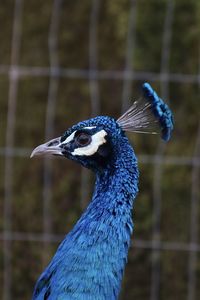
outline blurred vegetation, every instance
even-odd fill
[[[13,167],[12,229],[14,232],[43,233],[43,204],[44,160],[30,161],[28,157],[13,156]],[[161,183],[162,202],[161,209],[161,240],[167,242],[186,242],[190,241],[191,174],[192,170],[191,166],[164,165]],[[49,76],[28,76],[19,78],[15,130],[15,147],[30,149],[43,142],[45,134],[45,123],[49,81]],[[169,73],[197,75],[200,68],[199,58],[200,34],[200,0],[176,0],[173,20],[169,64]],[[89,29],[92,0],[84,1],[63,1],[59,22],[58,41],[59,66],[63,68],[78,69],[89,69]],[[135,46],[132,57],[132,66],[134,71],[161,72],[161,64],[163,31],[168,0],[138,0],[136,6],[136,27]],[[126,45],[130,7],[130,0],[101,0],[99,9],[97,37],[98,43],[98,69],[123,71],[125,66]],[[198,83],[169,82],[169,95],[170,105],[175,115],[175,129],[172,139],[165,149],[164,154],[181,157],[193,157],[198,128],[200,100]],[[81,167],[69,161],[57,159],[52,161],[52,200],[50,210],[52,233],[63,235],[70,230],[82,211],[79,199],[81,198]],[[38,1],[30,0],[23,2],[22,27],[19,65],[33,67],[49,67],[49,58],[48,39],[53,1]],[[58,243],[49,243],[47,248],[42,242],[12,241],[12,299],[30,299],[33,287],[37,278],[57,247]],[[56,97],[56,106],[53,137],[58,136],[67,128],[78,121],[88,118],[91,114],[91,103],[88,79],[61,78],[58,81],[58,91]],[[181,300],[187,298],[188,264],[189,254],[185,251],[162,250],[161,255],[161,278],[160,299]],[[151,287],[151,249],[131,249],[123,286],[122,299],[131,299],[144,300],[149,299]],[[153,184],[154,164],[140,164],[140,192],[135,205],[134,215],[135,225],[134,239],[152,241],[153,209]],[[14,8],[14,0],[0,2],[0,66],[10,66],[12,32]],[[100,94],[101,108],[100,113],[116,117],[120,115],[123,80],[102,79],[98,81]],[[5,147],[5,133],[7,118],[8,104],[9,76],[0,72],[0,147]],[[160,143],[159,138],[152,136],[141,136],[132,134],[130,138],[135,148],[137,154],[155,154]],[[4,166],[4,157],[0,156],[0,163],[0,228],[3,233]],[[143,80],[132,80],[132,99],[136,99]],[[198,263],[196,267],[197,281],[196,299],[200,299],[200,256],[198,256]],[[3,276],[3,241],[0,241],[0,278],[2,284]],[[161,88],[159,81],[150,83],[160,92]],[[91,178],[89,195],[92,193],[93,178]],[[200,218],[200,208],[198,204],[198,212]]]

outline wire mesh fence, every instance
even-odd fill
[[[147,137],[130,136],[136,148],[141,169],[141,181],[140,194],[135,208],[136,228],[130,255],[130,259],[122,291],[122,299],[198,299],[200,293],[199,286],[200,280],[199,205],[200,127],[198,111],[199,107],[200,65],[199,45],[200,9],[197,1],[190,2],[170,0],[162,1],[118,1],[112,4],[108,1],[93,0],[78,4],[66,3],[62,0],[48,1],[41,6],[31,1],[16,0],[8,2],[6,6],[0,5],[1,17],[7,14],[13,8],[13,16],[10,16],[10,35],[6,34],[10,51],[10,61],[6,57],[6,47],[0,67],[1,86],[5,86],[7,102],[2,98],[1,103],[6,116],[1,118],[2,136],[0,151],[1,172],[2,217],[0,238],[2,242],[2,296],[4,300],[17,299],[25,299],[31,295],[33,283],[54,252],[55,247],[72,225],[88,202],[92,187],[92,179],[88,170],[81,170],[67,162],[64,170],[62,164],[52,159],[32,163],[27,160],[33,147],[42,140],[47,140],[60,130],[64,130],[78,120],[104,113],[116,115],[127,108],[130,104],[133,96],[141,81],[150,81],[160,88],[160,95],[169,102],[174,110],[177,130],[170,145],[165,145],[157,140],[150,138],[150,144],[147,144]],[[189,32],[181,35],[186,44],[180,45],[176,40],[179,28],[179,22],[185,22]],[[188,58],[188,63],[179,60],[178,55],[184,45],[187,49],[188,55],[183,52],[182,59]],[[123,52],[118,54],[117,44],[108,42],[113,39],[123,44]],[[34,35],[39,40],[30,51],[32,44],[26,44],[28,39],[34,39]],[[141,48],[142,43],[147,46],[154,44],[155,51]],[[36,48],[42,45],[45,40],[48,47],[42,50]],[[150,25],[150,34],[147,27],[145,37],[140,31]],[[196,13],[196,17],[191,21],[189,13]],[[119,41],[115,36],[113,29],[120,34]],[[32,21],[30,30],[26,16]],[[121,24],[116,28],[115,17]],[[74,203],[73,196],[82,201]],[[112,65],[112,54],[117,63]],[[114,22],[112,30],[106,28]],[[40,24],[34,32],[37,20]],[[168,196],[172,198],[167,207]],[[112,23],[107,20],[112,15]],[[78,53],[77,57],[73,55],[73,51]],[[25,55],[27,50],[32,56]],[[198,45],[192,50],[192,44]],[[37,57],[37,51],[43,54]],[[24,260],[17,259],[24,255]],[[62,42],[64,50],[61,54]],[[31,101],[26,99],[31,95]],[[70,42],[64,44],[65,39]],[[85,16],[82,20],[80,14]]]

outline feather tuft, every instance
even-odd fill
[[[159,98],[157,94],[148,83],[144,83],[142,87],[143,91],[143,97],[133,103],[133,104],[117,121],[120,127],[125,131],[144,133],[148,133],[155,134],[160,133],[163,140],[167,141],[170,139],[171,133],[173,129],[173,117],[172,113],[167,104],[163,102],[162,98]]]

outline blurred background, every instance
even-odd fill
[[[95,0],[73,1],[55,0],[37,1],[9,0],[0,2],[0,177],[0,298],[4,300],[30,299],[36,279],[52,257],[59,243],[80,216],[91,196],[94,178],[91,173],[72,162],[65,159],[29,159],[31,150],[36,146],[51,138],[59,136],[67,128],[81,120],[100,114],[118,117],[140,94],[141,84],[147,80],[169,104],[175,115],[175,128],[171,141],[165,144],[156,136],[133,134],[128,135],[139,158],[140,178],[140,192],[135,203],[134,214],[135,228],[120,299],[153,300],[163,299],[190,300],[200,299],[200,177],[199,173],[200,161],[200,0],[114,0]]]

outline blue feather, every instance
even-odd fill
[[[158,118],[161,128],[162,136],[163,140],[167,141],[169,140],[171,135],[171,131],[173,130],[173,126],[174,122],[172,113],[167,104],[163,102],[163,100],[162,99],[158,97],[157,93],[153,90],[149,83],[144,83],[143,86],[143,90],[144,96],[152,105],[152,109],[154,114],[156,118]]]

